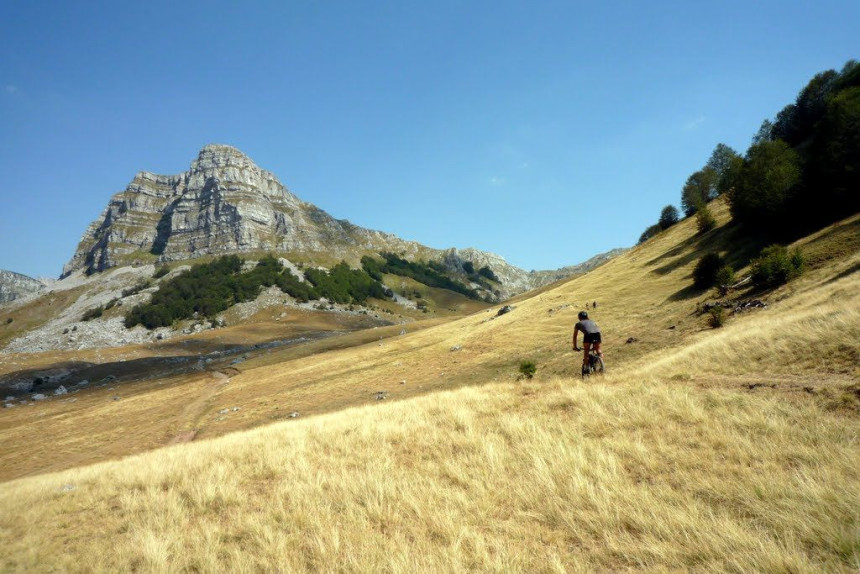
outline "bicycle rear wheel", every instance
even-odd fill
[[[603,360],[600,356],[595,355],[591,356],[589,361],[590,365],[590,370],[592,374],[603,374],[605,370],[605,365]]]

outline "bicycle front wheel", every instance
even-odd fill
[[[605,366],[604,362],[602,358],[598,356],[593,356],[590,361],[591,365],[590,364],[591,369],[590,369],[593,374],[603,374],[605,370]]]

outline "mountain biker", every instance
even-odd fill
[[[573,333],[573,347],[574,351],[578,351],[582,350],[577,345],[578,332],[582,331],[583,335],[584,354],[583,357],[583,367],[586,367],[588,363],[588,356],[592,346],[602,360],[603,356],[601,349],[601,344],[602,340],[599,328],[593,320],[590,320],[586,311],[581,311],[578,315],[579,320],[576,324]]]

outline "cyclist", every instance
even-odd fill
[[[593,320],[590,320],[586,311],[581,311],[578,315],[579,320],[576,324],[573,333],[573,347],[574,351],[578,351],[582,350],[577,345],[578,332],[582,331],[583,335],[584,352],[583,359],[583,368],[587,368],[588,362],[588,356],[592,346],[602,360],[603,356],[601,349],[601,344],[602,340],[599,328]]]

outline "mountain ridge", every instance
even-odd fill
[[[312,259],[343,260],[356,266],[362,256],[387,251],[412,259],[441,260],[452,273],[463,273],[463,263],[471,262],[480,267],[488,265],[500,280],[499,296],[504,298],[574,274],[576,265],[549,272],[528,272],[508,263],[502,256],[473,248],[436,249],[381,231],[368,229],[332,216],[322,209],[302,200],[281,183],[273,173],[259,167],[246,155],[235,147],[221,144],[208,144],[201,149],[188,171],[174,175],[161,175],[146,171],[139,171],[124,190],[113,195],[100,216],[87,227],[71,259],[64,265],[61,280],[80,270],[92,273],[123,265],[175,261],[232,253],[275,252],[286,255],[295,254]]]

